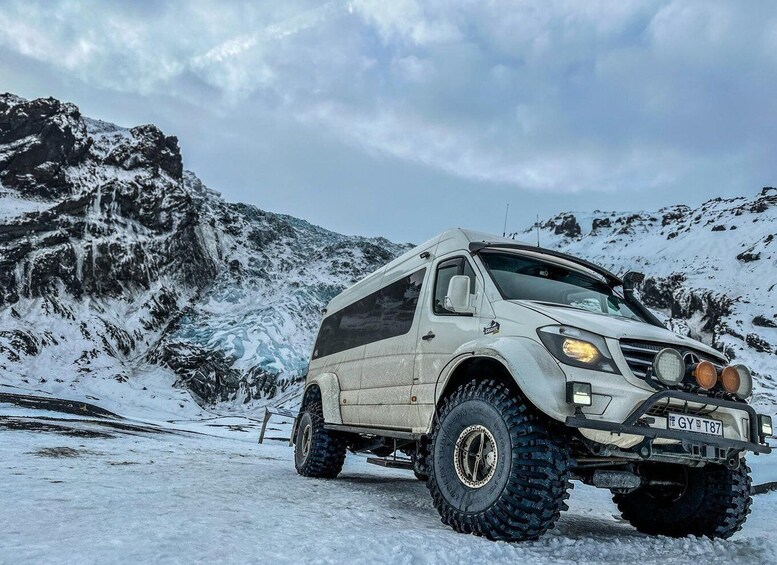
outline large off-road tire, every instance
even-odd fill
[[[570,455],[561,438],[553,435],[545,418],[526,405],[519,396],[504,384],[495,380],[472,380],[457,389],[443,401],[434,429],[430,455],[427,459],[429,478],[427,485],[443,522],[460,532],[481,535],[493,540],[519,541],[536,539],[554,526],[562,511],[567,509],[565,501],[568,497]]]
[[[711,538],[728,538],[741,528],[750,512],[751,500],[751,485],[750,470],[743,459],[737,469],[711,464],[695,468],[663,463],[643,463],[639,474],[681,482],[681,486],[676,487],[658,486],[645,486],[627,494],[616,494],[613,498],[623,517],[639,531],[651,535],[661,535],[673,537],[704,536]]]
[[[303,476],[319,478],[335,478],[341,471],[345,460],[347,445],[346,438],[342,435],[325,429],[321,402],[316,400],[308,403],[303,410],[297,428],[295,440],[295,465],[298,473]]]
[[[427,482],[429,478],[428,469],[428,461],[431,451],[431,442],[429,436],[424,435],[419,441],[415,452],[412,459],[413,461],[413,469],[415,478],[423,482]]]

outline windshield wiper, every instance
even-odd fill
[[[603,314],[603,312],[598,312],[584,308],[567,304],[546,301],[536,300],[531,300],[523,299],[523,301],[538,304],[552,306],[574,309],[582,311],[587,312],[598,314]]]

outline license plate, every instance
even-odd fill
[[[722,422],[716,420],[686,415],[669,413],[668,416],[668,428],[678,430],[721,436],[723,435],[723,431]]]

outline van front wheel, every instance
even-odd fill
[[[343,435],[325,429],[321,401],[313,401],[306,405],[300,417],[295,439],[295,467],[300,475],[317,478],[335,478],[342,469],[346,455],[347,443]]]
[[[554,526],[566,504],[570,482],[568,450],[552,435],[544,418],[523,403],[520,398],[503,383],[493,380],[472,380],[459,388],[443,401],[435,427],[428,464],[429,478],[427,485],[443,522],[460,532],[481,535],[493,540],[520,541],[536,539]]]

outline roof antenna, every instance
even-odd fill
[[[509,207],[509,202],[506,206],[506,210],[505,214],[503,232],[503,237],[506,237],[506,230],[508,217]]]
[[[537,213],[536,218],[536,220],[535,224],[537,236],[537,246],[539,249],[540,245],[540,229],[539,216]]]

